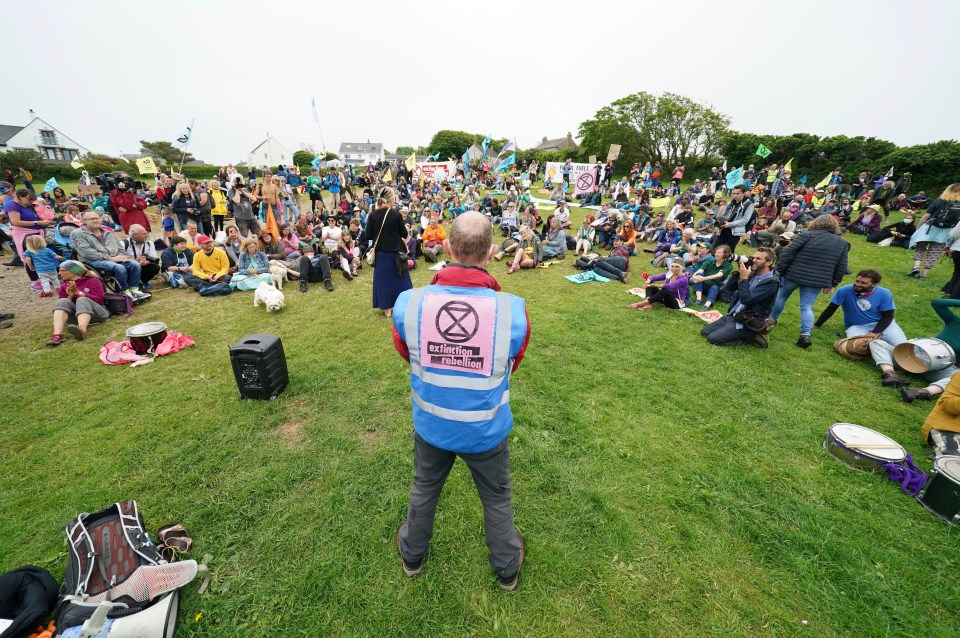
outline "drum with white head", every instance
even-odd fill
[[[853,469],[868,471],[886,471],[885,463],[900,464],[906,459],[906,451],[894,440],[878,432],[859,425],[848,423],[836,423],[828,429],[823,445],[830,454]]]
[[[921,504],[936,515],[942,518],[952,525],[956,525],[960,520],[960,457],[954,456],[940,456],[935,459],[929,482],[917,497]]]

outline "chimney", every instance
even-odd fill
[[[547,141],[547,137],[545,136],[543,136],[541,144],[542,143],[546,143]]]
[[[572,136],[571,132],[568,132],[567,134],[567,138],[568,140],[572,140]]]
[[[34,119],[35,119],[36,115],[33,109],[29,109],[29,117],[31,121]]]

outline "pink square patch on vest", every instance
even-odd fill
[[[468,296],[464,297],[442,294],[426,293],[421,308],[419,347],[422,366],[478,374],[491,377],[494,350],[494,329],[496,321],[497,301],[492,297]]]

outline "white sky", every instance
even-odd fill
[[[438,129],[454,129],[516,139],[521,149],[573,131],[600,107],[636,91],[676,92],[707,103],[731,118],[733,129],[782,135],[797,132],[875,136],[905,145],[960,138],[960,86],[953,75],[960,58],[960,40],[955,33],[960,4],[957,0],[771,0],[741,3],[681,0],[660,3],[596,0],[443,2],[355,1],[215,2],[211,0],[148,2],[40,0],[17,3],[7,0],[0,9],[8,81],[0,101],[0,124],[25,125],[29,108],[65,134],[98,153],[137,152],[140,139],[173,141],[193,117],[197,120],[190,152],[214,164],[243,161],[268,132],[293,151],[303,142],[320,143],[310,109],[311,96],[316,96],[325,145],[336,152],[341,141],[380,141],[392,152],[399,145],[426,145]]]

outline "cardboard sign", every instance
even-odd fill
[[[86,186],[82,185],[78,186],[78,195],[82,196],[93,195],[98,195],[102,192],[99,185],[93,184]]]
[[[494,351],[494,327],[496,320],[496,299],[492,297],[459,297],[451,295],[427,293],[422,306],[420,338],[421,363],[424,367],[474,373],[491,377]]]
[[[589,158],[589,163],[592,164],[596,164],[597,160],[597,156],[595,155],[590,155]]]
[[[607,161],[613,161],[618,160],[621,149],[621,145],[617,144],[611,144],[607,157]]]

